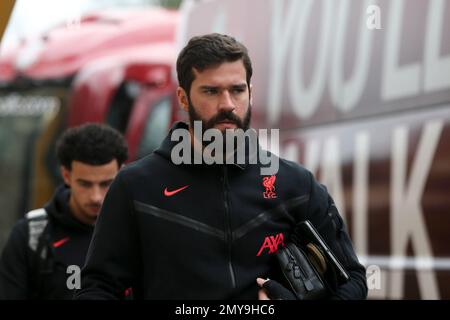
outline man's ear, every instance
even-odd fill
[[[252,106],[253,104],[253,93],[252,95],[253,91],[253,86],[254,85],[250,84],[249,89],[249,101]]]
[[[70,170],[65,167],[66,166],[61,165],[60,168],[61,175],[63,179],[65,184],[69,186],[70,186],[70,174],[71,174]]]
[[[177,90],[177,94],[178,102],[181,108],[186,112],[188,112],[188,99],[187,95],[185,91],[182,87],[178,87]]]

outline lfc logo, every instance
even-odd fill
[[[277,197],[275,192],[275,188],[274,184],[277,176],[273,175],[272,176],[263,178],[263,185],[265,188],[265,192],[263,192],[263,194],[264,198],[268,199],[272,199]]]

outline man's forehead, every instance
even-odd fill
[[[94,184],[99,183],[109,182],[113,180],[114,178],[114,176],[110,176],[110,177],[97,178],[93,177],[77,177],[75,180],[79,182],[90,183]]]
[[[86,183],[95,184],[99,184],[103,183],[110,182],[114,179],[117,173],[118,172],[112,171],[111,172],[100,174],[102,173],[97,173],[85,174],[87,173],[81,174],[76,174],[74,175],[74,179],[79,182]]]
[[[234,62],[226,62],[221,64],[217,66],[207,68],[201,71],[193,68],[194,80],[198,86],[208,85],[209,86],[235,85],[245,84],[247,83],[246,72],[243,62],[239,60]]]
[[[242,60],[237,60],[230,62],[225,62],[215,65],[207,67],[202,70],[197,69],[194,67],[192,68],[193,74],[195,79],[199,77],[209,77],[225,73],[232,73],[237,75],[246,76],[246,70],[244,64]]]
[[[119,167],[116,159],[115,159],[105,164],[99,165],[93,165],[89,164],[79,161],[72,161],[71,170],[72,175],[86,180],[92,179],[93,180],[101,180],[105,179],[111,175],[117,174]]]

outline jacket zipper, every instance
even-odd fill
[[[294,272],[294,277],[298,279],[299,278],[301,277],[304,282],[304,285],[307,291],[311,291],[314,287],[312,283],[308,277],[305,271],[302,267],[301,264],[297,264],[293,254],[289,247],[287,246],[286,248],[289,256],[290,262],[291,265],[292,263],[292,268]]]
[[[232,262],[232,241],[231,220],[228,202],[229,201],[228,197],[227,174],[227,170],[226,165],[223,165],[223,177],[222,182],[223,180],[224,200],[224,205],[226,214],[227,226],[226,234],[228,245],[228,263],[230,274],[232,284],[232,288],[234,289],[238,286],[236,286],[235,274]]]

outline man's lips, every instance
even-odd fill
[[[216,127],[224,129],[232,129],[237,127],[236,123],[227,121],[225,122],[218,122],[216,125]]]
[[[217,124],[222,124],[233,125],[237,125],[235,121],[229,120],[225,120],[217,122]]]
[[[88,208],[91,210],[95,211],[99,211],[101,209],[101,205],[88,205]]]

